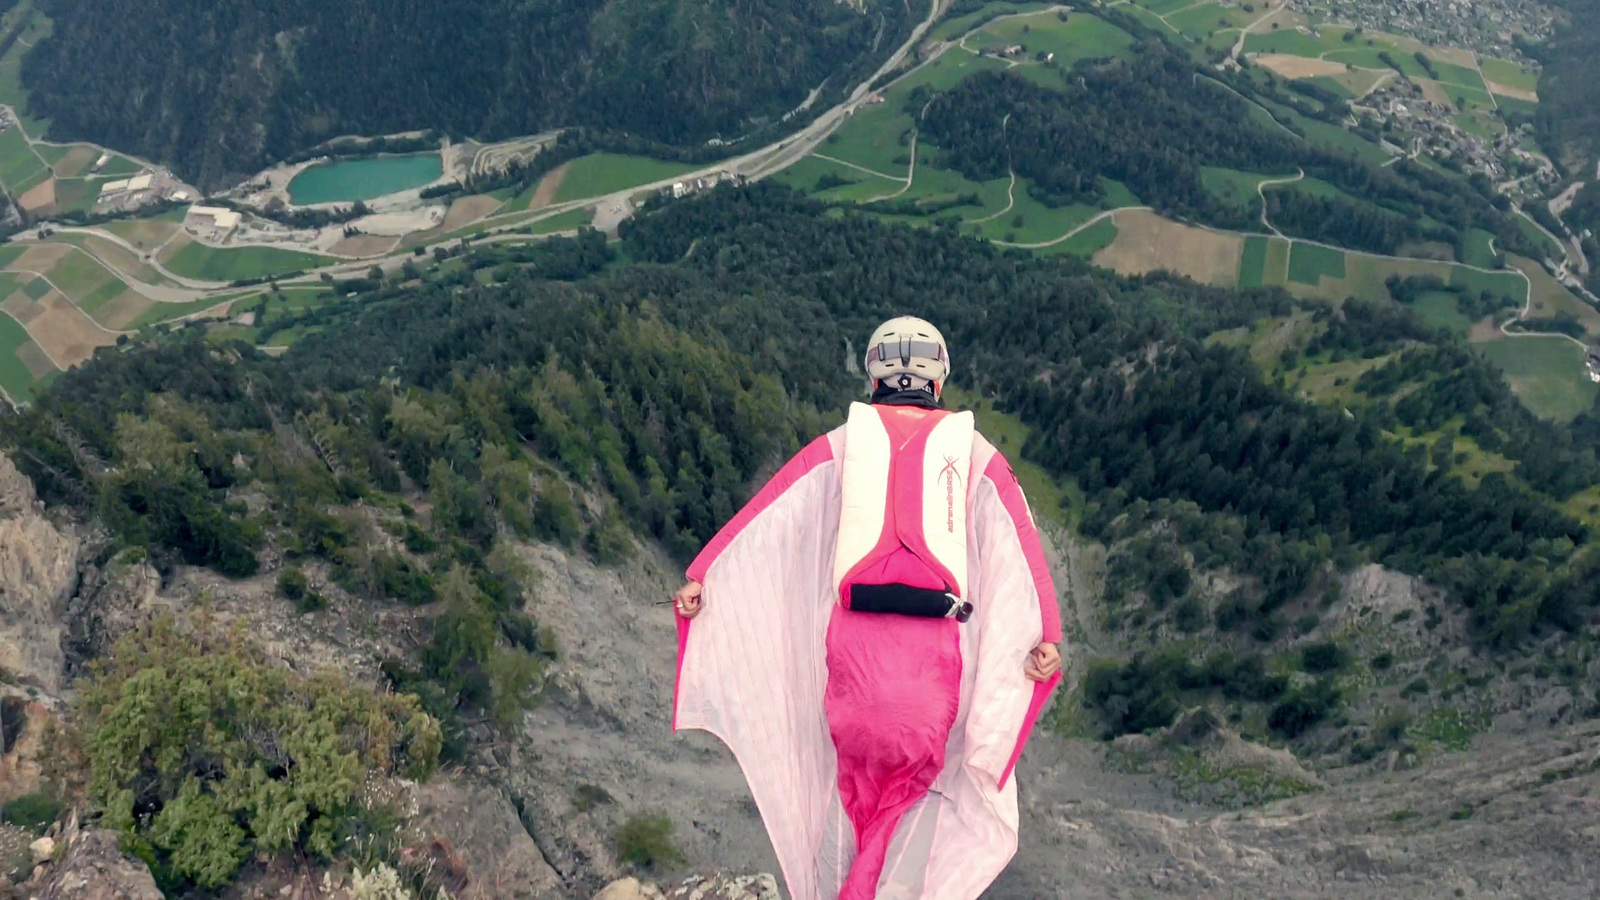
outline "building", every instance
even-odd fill
[[[149,188],[153,180],[153,175],[146,173],[134,177],[128,180],[127,185],[127,189],[131,192],[135,192],[145,190]]]
[[[202,229],[211,229],[214,233],[213,237],[218,240],[224,239],[239,227],[242,218],[240,213],[226,208],[218,207],[192,206],[189,211],[188,223],[194,227]]]
[[[101,187],[100,196],[104,198],[127,191],[129,187],[129,179],[119,179],[104,183]]]

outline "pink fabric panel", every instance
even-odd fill
[[[1013,522],[1038,595],[1043,628],[1043,642],[1058,643],[1062,635],[1055,588],[1039,537],[1029,513],[1018,481],[1004,457],[997,451],[990,460],[983,473],[995,485],[999,498]]]
[[[838,900],[870,900],[874,897],[897,826],[907,810],[922,800],[945,766],[946,745],[958,712],[962,664],[958,624],[952,620],[860,613],[836,607],[829,624],[826,646],[828,678],[823,701],[829,728],[837,752],[840,799],[856,834],[856,855]]]
[[[797,481],[818,465],[833,459],[833,449],[829,434],[824,434],[813,441],[781,468],[763,487],[713,538],[702,550],[687,569],[688,580],[703,582],[707,571],[715,560],[735,537],[757,516]]]
[[[998,782],[998,787],[1003,789],[1019,760],[1027,740],[1051,693],[1062,680],[1062,676],[1059,672],[1048,681],[1034,684],[1033,695],[1020,732],[1017,744]]]
[[[938,590],[945,590],[945,584],[941,576],[933,571],[915,554],[903,546],[897,546],[886,556],[880,557],[859,571],[846,582],[846,587],[853,584],[875,585],[880,584],[904,584],[914,587]]]

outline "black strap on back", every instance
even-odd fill
[[[901,584],[866,585],[854,584],[850,586],[849,608],[854,612],[885,613],[938,618],[953,618],[962,622],[967,621],[972,611],[972,605],[940,590],[913,587]]]

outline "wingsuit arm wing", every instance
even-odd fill
[[[975,509],[982,596],[977,600],[983,610],[977,657],[977,677],[967,733],[973,739],[968,763],[995,779],[998,788],[1004,787],[1045,704],[1061,677],[1059,673],[1044,683],[1029,682],[1024,673],[1027,654],[1041,642],[1061,641],[1060,615],[1055,588],[1037,529],[1018,481],[1004,457],[992,448],[973,462],[983,462],[982,475],[977,479]]]
[[[830,575],[840,499],[833,443],[824,435],[793,457],[707,545],[686,571],[689,578],[703,583],[704,608],[693,621],[678,616],[678,674],[674,698],[673,730],[702,729],[720,737],[737,758],[768,831],[791,894],[798,900],[819,900],[817,862],[828,803],[836,794],[836,775],[823,708],[825,631],[833,600]]]

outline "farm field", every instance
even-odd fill
[[[539,235],[545,235],[563,231],[573,230],[592,223],[594,215],[592,207],[585,207],[561,213],[532,223],[528,226],[530,234]]]
[[[1118,55],[1133,45],[1133,38],[1128,33],[1098,17],[1082,13],[1069,14],[1066,22],[1062,22],[1056,12],[1045,11],[1006,19],[989,24],[967,40],[967,46],[981,50],[1016,45],[1024,46],[1026,57],[1034,57],[1039,53],[1054,54],[1054,63],[1063,68],[1069,67],[1079,59]]]
[[[557,203],[603,195],[662,180],[707,167],[706,165],[669,162],[644,157],[607,153],[597,153],[572,161],[553,199]]]
[[[162,264],[175,275],[201,280],[226,282],[241,279],[273,276],[325,265],[336,261],[328,257],[271,247],[215,248],[180,237],[163,252]]]
[[[1447,291],[1430,291],[1422,294],[1413,302],[1412,307],[1425,322],[1434,327],[1448,330],[1455,334],[1465,336],[1470,330],[1474,323],[1460,312],[1457,295]]]
[[[1319,285],[1323,278],[1342,280],[1346,277],[1345,255],[1343,251],[1301,241],[1294,241],[1290,256],[1288,276],[1290,281],[1313,286]]]
[[[41,379],[49,377],[56,371],[55,367],[33,341],[20,323],[8,314],[0,313],[0,389],[16,402],[25,403],[31,400],[36,389],[41,386]]]
[[[1178,224],[1145,210],[1123,210],[1110,217],[1119,231],[1112,243],[1094,255],[1094,262],[1123,274],[1132,275],[1164,269],[1207,284],[1230,286],[1236,284],[1245,241],[1244,236]]]
[[[1082,257],[1091,257],[1112,244],[1120,233],[1112,217],[1107,217],[1085,227],[1063,240],[1038,249],[1037,252],[1043,255],[1066,254]]]
[[[48,178],[48,170],[43,160],[33,151],[21,129],[14,126],[0,133],[0,181],[12,194],[19,194]]]
[[[1462,261],[1470,265],[1486,268],[1493,268],[1496,256],[1492,248],[1493,235],[1481,228],[1470,228],[1466,234],[1465,257]]]
[[[1538,73],[1526,70],[1514,63],[1490,57],[1481,57],[1479,63],[1485,77],[1495,84],[1523,91],[1537,91],[1539,77]]]
[[[1256,208],[1259,204],[1258,186],[1262,181],[1276,177],[1257,173],[1207,166],[1201,168],[1201,182],[1205,189],[1226,203],[1234,206]]]
[[[992,2],[976,11],[942,21],[929,32],[929,38],[935,40],[948,41],[961,36],[971,30],[976,23],[1002,15],[1041,8],[1050,5],[1045,3]]]
[[[1473,346],[1504,371],[1513,391],[1536,415],[1562,422],[1569,421],[1592,406],[1600,386],[1590,381],[1584,373],[1583,351],[1578,345],[1564,337],[1525,336],[1476,342]]]
[[[1530,316],[1537,318],[1549,318],[1564,315],[1571,316],[1581,323],[1591,339],[1600,338],[1600,312],[1571,293],[1537,263],[1524,257],[1509,255],[1507,259],[1508,265],[1528,276],[1531,291]]]

